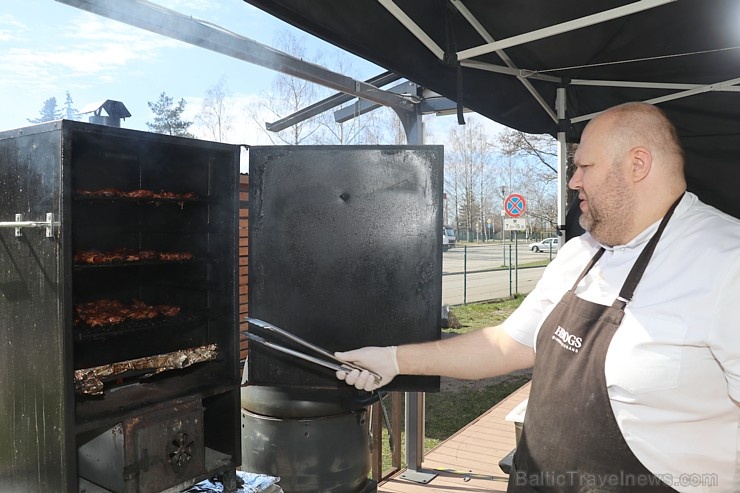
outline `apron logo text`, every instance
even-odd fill
[[[562,347],[577,354],[583,343],[583,339],[574,335],[570,333],[560,326],[558,326],[553,334],[552,339],[559,343]]]

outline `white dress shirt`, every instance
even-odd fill
[[[740,307],[740,221],[703,203],[694,194],[686,193],[669,221],[607,352],[605,370],[608,391],[618,424],[633,453],[651,471],[680,492],[740,492]],[[537,286],[503,325],[508,334],[520,343],[534,347],[540,325],[585,267],[600,245],[588,233],[567,242],[545,271]],[[658,221],[626,245],[610,247],[576,289],[578,297],[600,304],[611,305],[639,254],[658,226]]]

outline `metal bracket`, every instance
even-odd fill
[[[400,477],[402,479],[421,484],[426,484],[433,480],[437,475],[436,473],[428,471],[422,470],[407,470],[401,474]]]
[[[22,237],[22,228],[45,228],[45,236],[49,239],[54,237],[53,227],[59,225],[54,223],[54,213],[46,213],[46,221],[23,221],[23,214],[19,214],[15,214],[15,220],[13,221],[0,222],[0,228],[14,228],[15,237]]]

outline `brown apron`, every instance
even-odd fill
[[[602,305],[577,298],[575,288],[604,253],[603,247],[596,253],[574,284],[543,323],[537,338],[537,353],[523,431],[514,458],[507,492],[666,492],[675,491],[657,478],[637,459],[628,446],[619,428],[610,403],[605,378],[605,357],[612,338],[623,319],[624,310],[643,274],[658,241],[680,198],[667,213],[632,268],[617,298],[611,306]]]

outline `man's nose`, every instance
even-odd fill
[[[568,187],[573,190],[580,190],[581,186],[581,180],[579,168],[576,168],[575,172],[573,174],[568,182]]]

